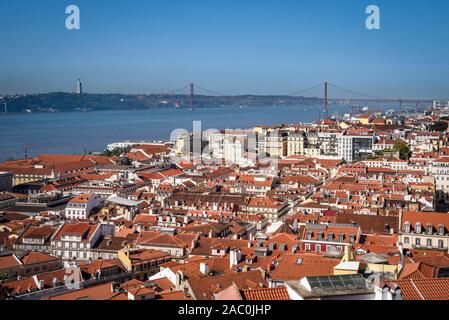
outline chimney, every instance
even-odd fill
[[[204,275],[208,276],[210,272],[208,264],[203,262],[204,263],[200,263],[200,272]]]
[[[241,259],[241,252],[239,251],[234,248],[230,250],[230,268],[231,270],[234,265],[238,265]]]
[[[344,260],[345,262],[349,262],[353,260],[352,252],[351,249],[352,249],[351,246],[347,245],[349,246],[345,246],[344,256]]]
[[[298,226],[298,219],[295,219],[294,222],[293,226],[293,230],[294,232],[298,232],[299,227]]]
[[[400,266],[403,266],[404,264],[404,255],[403,244],[399,242],[398,244],[398,248],[400,255]]]
[[[175,287],[176,285],[176,290],[180,290],[181,282],[181,276],[179,270],[176,274],[176,280]]]

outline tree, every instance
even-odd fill
[[[394,151],[399,152],[400,155],[400,159],[404,160],[408,160],[411,152],[409,147],[408,144],[407,144],[403,142],[396,142],[393,148]]]
[[[117,148],[111,151],[110,150],[106,150],[102,155],[104,156],[111,157],[116,156],[120,156],[123,154],[129,153],[132,147],[130,146],[123,148]]]
[[[448,123],[445,121],[438,121],[429,126],[429,130],[431,131],[444,132],[448,129]]]

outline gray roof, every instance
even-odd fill
[[[140,201],[136,201],[120,197],[109,197],[107,200],[107,202],[114,203],[116,204],[130,207],[134,207],[140,204],[142,202]]]
[[[384,256],[374,253],[369,253],[359,258],[363,261],[367,263],[378,264],[383,264],[388,263],[388,261]]]

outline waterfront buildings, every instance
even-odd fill
[[[107,147],[111,151],[121,147],[120,155],[109,156],[41,155],[33,158],[1,163],[0,168],[13,187],[0,193],[0,273],[15,299],[75,299],[87,296],[97,299],[150,300],[166,299],[189,300],[227,299],[248,300],[276,297],[283,300],[338,299],[408,300],[415,298],[421,287],[446,288],[445,278],[449,275],[449,232],[448,181],[449,133],[430,130],[431,126],[446,111],[437,110],[405,120],[389,115],[373,113],[349,117],[344,121],[326,119],[307,124],[289,124],[219,132],[185,133],[172,143],[117,143]],[[444,293],[436,293],[428,298],[445,298]],[[420,281],[415,289],[409,281]],[[407,147],[396,150],[398,144]]]

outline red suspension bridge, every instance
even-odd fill
[[[281,95],[231,95],[208,89],[197,84],[191,83],[165,94],[168,97],[175,97],[180,100],[187,101],[188,107],[193,108],[196,103],[206,103],[218,99],[240,98],[239,101],[255,103],[271,102],[276,99],[280,104],[284,103],[293,103],[298,101],[298,98],[311,99],[322,105],[324,116],[329,117],[330,113],[329,110],[330,106],[337,103],[346,105],[355,111],[363,105],[370,104],[385,104],[394,105],[401,111],[412,109],[417,111],[422,106],[427,106],[434,101],[423,99],[413,99],[391,98],[370,95],[342,87],[327,81],[292,93]],[[323,92],[317,96],[307,97],[304,94],[311,93],[316,93]],[[336,92],[340,93],[340,98],[332,98],[330,95]]]

